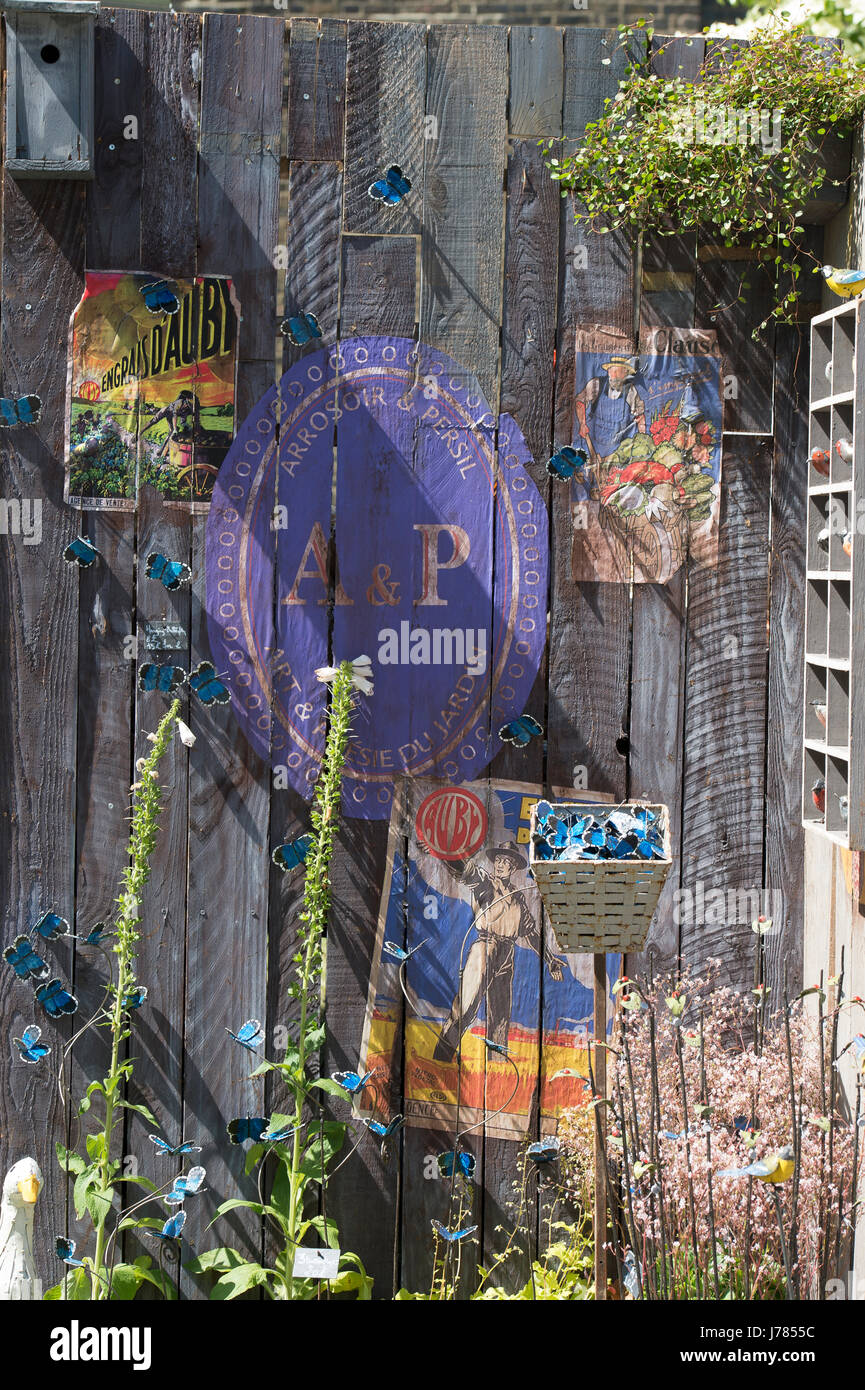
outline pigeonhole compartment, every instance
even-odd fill
[[[844,402],[834,406],[831,413],[831,443],[829,447],[830,457],[831,479],[833,484],[848,484],[852,478],[852,459],[846,446],[853,448],[854,434],[854,408],[852,403]],[[839,442],[849,456],[846,460],[839,454],[837,446]]]
[[[560,948],[568,952],[590,953],[639,951],[644,948],[658,899],[672,863],[668,811],[665,805],[647,805],[655,813],[662,836],[664,858],[650,861],[581,859],[568,861],[536,859],[534,837],[537,830],[537,809],[532,809],[529,865]],[[615,809],[631,814],[637,806],[646,806],[645,801],[620,804],[553,803],[554,814],[592,815],[602,821]]]
[[[852,393],[854,389],[855,357],[854,358],[856,321],[854,308],[850,308],[847,312],[843,312],[834,319],[832,386],[832,394]]]
[[[833,360],[832,337],[832,321],[813,325],[811,372],[811,385],[810,396],[812,403],[830,397],[833,393],[832,380]]]

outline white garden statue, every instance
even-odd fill
[[[6,1174],[0,1201],[0,1301],[25,1301],[42,1300],[42,1286],[35,1269],[33,1254],[33,1226],[35,1205],[43,1183],[42,1172],[33,1158],[24,1158],[13,1165]]]

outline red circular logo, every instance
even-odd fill
[[[88,379],[79,384],[77,394],[79,399],[84,399],[90,401],[99,400],[101,393],[100,385],[97,381]]]
[[[434,857],[445,860],[468,858],[482,846],[487,835],[488,817],[484,804],[473,794],[461,788],[445,788],[434,792],[425,798],[418,809],[415,825],[418,840]]]

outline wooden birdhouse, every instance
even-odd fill
[[[5,167],[15,178],[89,178],[93,176],[94,109],[94,25],[99,6],[96,0],[5,0],[7,70]]]

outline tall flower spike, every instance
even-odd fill
[[[346,663],[351,667],[353,687],[368,695],[373,695],[373,676],[371,659],[364,654]],[[324,666],[315,670],[316,679],[324,683],[328,683],[334,680],[339,672],[340,667]]]

